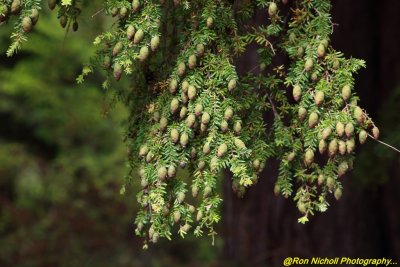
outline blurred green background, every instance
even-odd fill
[[[205,264],[211,263],[220,247],[211,247],[211,239],[207,239],[167,242],[147,252],[142,251],[142,240],[134,235],[134,219],[137,209],[135,188],[129,188],[125,195],[119,194],[124,175],[129,171],[126,165],[127,148],[122,140],[127,111],[116,100],[112,92],[104,92],[101,88],[101,77],[91,77],[82,85],[77,85],[75,79],[93,52],[92,40],[108,23],[102,16],[90,17],[97,11],[93,8],[100,5],[91,4],[82,14],[79,31],[66,33],[59,25],[55,12],[41,15],[39,22],[20,52],[12,58],[6,58],[4,53],[10,43],[9,38],[13,25],[2,25],[0,33],[0,122],[0,266],[157,266],[185,266],[200,259]]]
[[[251,189],[244,199],[237,199],[231,192],[229,183],[225,181],[224,193],[223,222],[218,226],[220,235],[215,246],[211,246],[211,239],[207,237],[197,239],[189,235],[185,240],[177,237],[172,241],[162,240],[147,251],[142,250],[142,240],[134,235],[134,217],[137,210],[136,202],[137,182],[123,195],[118,194],[127,170],[126,163],[127,148],[121,139],[128,113],[116,100],[113,92],[104,92],[100,87],[102,79],[98,74],[89,77],[83,85],[77,85],[75,80],[84,62],[93,54],[92,39],[111,23],[100,16],[91,17],[101,0],[89,3],[81,17],[79,32],[66,34],[60,27],[55,14],[43,13],[28,42],[16,56],[7,59],[5,52],[10,42],[11,24],[0,27],[0,97],[0,267],[60,266],[115,267],[222,266],[227,262],[232,266],[282,266],[282,258],[289,256],[309,256],[400,257],[400,155],[372,141],[359,150],[354,171],[346,178],[343,199],[338,202],[332,201],[332,206],[326,214],[318,215],[306,226],[297,225],[298,214],[292,202],[272,195],[276,170],[272,162],[257,186]],[[368,68],[357,77],[357,89],[361,96],[361,105],[371,112],[381,130],[383,140],[400,147],[400,39],[394,38],[400,25],[399,17],[394,12],[400,8],[400,1],[390,0],[384,2],[378,15],[375,0],[355,0],[351,1],[334,1],[333,17],[341,26],[337,28],[333,40],[333,45],[347,55],[366,59]],[[120,81],[120,88],[126,87],[129,81]]]

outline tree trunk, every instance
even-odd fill
[[[398,159],[389,171],[391,179],[380,186],[362,185],[349,174],[343,179],[344,193],[340,202],[331,198],[330,202],[332,205],[325,214],[316,214],[307,225],[298,224],[297,220],[301,215],[297,210],[293,201],[274,196],[273,189],[277,174],[278,161],[270,161],[267,168],[262,174],[258,184],[250,188],[243,199],[238,199],[231,189],[229,177],[225,183],[223,217],[224,253],[225,257],[241,266],[282,266],[283,259],[287,257],[337,257],[342,256],[360,258],[388,257],[398,261],[400,257],[400,212],[398,206],[400,202],[400,175]],[[377,1],[369,0],[333,1],[333,21],[338,24],[332,41],[335,48],[344,52],[347,57],[353,56],[367,60],[367,69],[361,71],[356,78],[356,89],[361,99],[361,106],[367,109],[372,117],[377,117],[380,109],[400,81],[400,39],[396,37],[400,24],[400,17],[397,13],[400,8],[400,0]],[[241,65],[253,66],[257,64],[257,58],[247,57]],[[383,133],[386,125],[379,125]],[[359,163],[356,158],[355,164]]]

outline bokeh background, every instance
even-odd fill
[[[210,237],[181,239],[177,237],[170,241],[161,241],[147,251],[141,250],[142,240],[135,236],[133,222],[137,207],[135,197],[137,190],[134,184],[125,195],[118,194],[127,170],[125,161],[127,150],[122,138],[127,112],[118,102],[113,92],[104,92],[100,87],[101,77],[94,75],[82,85],[77,85],[75,79],[93,51],[91,44],[94,37],[111,23],[100,16],[91,17],[100,1],[91,1],[80,21],[80,31],[66,34],[59,26],[55,14],[42,14],[33,34],[18,54],[10,59],[5,56],[12,25],[0,26],[0,86],[0,267],[44,266],[130,267],[231,266],[282,266],[282,260],[287,256],[312,257],[388,257],[400,263],[400,154],[371,140],[359,150],[354,171],[344,178],[344,194],[340,201],[331,201],[332,205],[325,214],[317,214],[308,225],[297,224],[298,213],[293,202],[272,195],[277,163],[271,161],[259,182],[241,200],[231,193],[228,178],[221,182],[221,192],[224,196],[223,219],[218,226],[220,234],[212,247]],[[345,55],[365,59],[368,67],[358,74],[356,88],[361,98],[361,105],[368,110],[380,128],[382,140],[400,148],[400,15],[400,0],[334,0],[333,5],[333,19],[336,24],[332,42],[336,49],[343,51]]]

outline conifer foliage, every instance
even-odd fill
[[[370,135],[378,139],[379,131],[367,114],[357,103],[353,74],[365,64],[362,60],[346,57],[329,45],[333,27],[330,15],[330,0],[235,1],[215,0],[172,1],[150,0],[106,0],[100,12],[114,18],[115,24],[93,40],[98,50],[77,80],[80,84],[88,74],[99,68],[105,71],[107,77],[103,84],[104,89],[112,87],[130,111],[129,126],[126,133],[126,139],[130,150],[129,161],[132,171],[139,171],[142,189],[136,196],[142,208],[136,218],[136,234],[145,237],[145,248],[149,242],[156,242],[161,236],[170,239],[175,231],[183,237],[192,230],[197,237],[207,230],[210,235],[215,235],[214,224],[220,220],[219,207],[222,200],[216,190],[222,171],[229,170],[232,175],[232,189],[241,197],[247,187],[257,183],[259,173],[263,170],[268,159],[275,158],[280,161],[279,173],[274,190],[276,194],[294,198],[302,215],[298,222],[305,223],[315,211],[324,212],[328,206],[327,197],[332,193],[337,200],[342,196],[341,178],[353,165],[355,147],[359,143],[363,144]],[[9,57],[16,52],[38,20],[41,0],[0,0],[0,21],[4,24],[15,18],[15,31],[12,35],[13,41],[7,53]],[[48,8],[57,10],[61,26],[77,31],[82,2],[71,0],[48,0]],[[250,44],[258,44],[259,64],[255,70],[239,76],[234,63]],[[249,25],[250,18],[261,9],[269,21],[264,25]],[[189,185],[177,176],[178,169],[186,169],[192,178]],[[133,83],[129,89],[118,87],[119,79],[129,79]],[[288,64],[274,65],[273,57],[288,57]],[[268,111],[274,118],[265,122],[264,115]]]

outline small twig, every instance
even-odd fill
[[[271,42],[268,41],[268,43],[272,51],[273,55],[276,55],[275,51]]]
[[[270,103],[275,117],[278,118],[279,118],[279,115],[271,98],[267,92],[266,95]],[[259,84],[259,89],[261,89],[261,87]]]
[[[376,141],[394,150],[399,153],[400,153],[400,150],[395,147],[388,144],[384,142],[374,138],[371,134],[367,133],[369,134],[367,135]]]
[[[276,118],[279,118],[279,115],[271,98],[267,92],[267,97],[270,103],[274,114]]]
[[[342,110],[343,111],[341,112],[346,111],[347,114],[349,115],[350,114],[349,105],[347,102],[345,106]]]
[[[101,9],[92,15],[91,18],[93,18],[106,9],[103,8]]]
[[[256,65],[252,68],[248,71],[251,72],[259,67],[258,63],[257,65]]]

